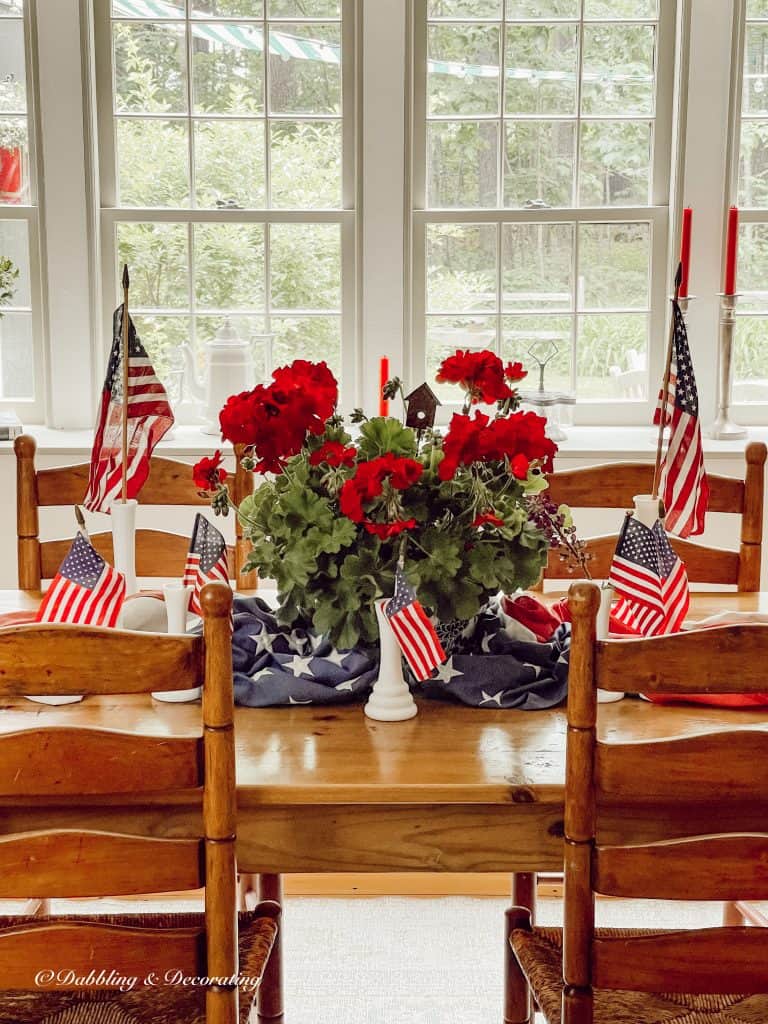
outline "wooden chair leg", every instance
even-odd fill
[[[254,891],[253,882],[255,876],[248,874],[238,874],[238,910],[242,912],[248,910],[248,895]]]
[[[727,927],[732,926],[744,926],[746,921],[737,903],[733,902],[729,902],[724,905],[723,921],[723,925]]]
[[[562,1024],[593,1024],[593,999],[591,989],[579,989],[571,987],[564,989],[562,1007]]]
[[[533,873],[517,873],[512,875],[512,902],[514,907],[521,907],[530,910],[531,922],[535,924],[536,912],[537,875]]]
[[[512,949],[510,940],[513,931],[519,929],[530,930],[531,926],[530,912],[526,907],[512,907],[505,913],[505,966],[504,989],[504,1024],[533,1024],[533,1008],[531,994],[527,980]]]
[[[257,1017],[259,1024],[284,1024],[282,961],[282,939],[283,925],[281,924],[259,989]],[[258,896],[260,901],[273,900],[282,907],[283,897],[281,875],[263,874],[258,876]]]

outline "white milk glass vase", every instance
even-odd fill
[[[138,590],[135,555],[136,512],[137,502],[134,498],[124,502],[117,500],[110,507],[113,539],[114,561],[115,568],[124,575],[126,584],[126,597],[136,594]]]
[[[179,582],[164,583],[163,590],[167,613],[167,633],[172,634],[185,634],[186,630],[188,609],[192,588]],[[201,697],[202,690],[200,686],[186,690],[164,691],[153,692],[152,697],[158,701],[174,703],[195,701]]]
[[[366,716],[377,721],[394,722],[407,720],[417,715],[418,709],[403,674],[401,651],[394,633],[384,611],[388,600],[384,599],[375,602],[375,610],[379,629],[380,649],[379,674],[364,710]]]

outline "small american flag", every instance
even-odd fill
[[[190,610],[197,615],[203,614],[200,604],[200,594],[203,587],[209,582],[218,581],[229,582],[227,548],[225,537],[199,512],[196,517],[184,574],[183,585],[193,587],[190,602]]]
[[[612,562],[608,579],[621,598],[612,613],[620,622],[644,636],[650,636],[678,632],[688,611],[690,601],[688,579],[684,564],[672,548],[660,520],[651,528],[629,515],[625,521]]]
[[[420,681],[426,680],[437,666],[446,660],[446,655],[433,626],[416,597],[415,591],[408,583],[402,570],[398,568],[396,572],[394,597],[386,604],[384,610],[400,647],[416,679]]]
[[[685,323],[678,303],[673,301],[674,332],[671,370],[666,402],[660,394],[654,421],[658,425],[663,414],[665,425],[671,425],[671,435],[663,465],[661,495],[666,511],[665,525],[670,532],[683,537],[703,533],[709,496],[709,485],[705,471],[697,389],[693,369]]]
[[[129,317],[128,447],[127,498],[136,498],[149,473],[151,452],[172,425],[174,418],[167,396]],[[119,306],[113,316],[113,342],[103,391],[91,460],[88,488],[83,504],[91,511],[108,511],[111,504],[122,492],[122,323],[123,307]]]
[[[78,532],[68,553],[57,574],[53,580],[37,613],[36,621],[51,623],[76,623],[86,625],[115,627],[125,596],[126,585],[124,576],[105,562],[82,534]]]

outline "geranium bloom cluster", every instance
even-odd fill
[[[441,383],[458,383],[466,393],[471,404],[483,403],[490,404],[513,399],[516,392],[508,385],[521,381],[527,374],[520,362],[510,363],[505,367],[499,357],[488,349],[479,352],[459,351],[444,360],[439,369],[436,380]]]
[[[223,460],[221,450],[217,450],[212,457],[202,457],[193,468],[193,479],[195,486],[199,492],[215,492],[227,478],[227,471],[221,465]]]
[[[471,466],[477,463],[508,461],[511,473],[519,479],[526,479],[532,461],[539,463],[545,471],[550,471],[557,446],[545,435],[545,419],[531,412],[518,412],[491,420],[488,416],[476,410],[474,417],[455,413],[443,442],[444,457],[438,468],[438,476],[445,481],[453,480],[460,466]]]
[[[366,519],[366,506],[377,501],[384,494],[385,484],[393,491],[403,490],[415,483],[422,477],[424,467],[420,461],[387,453],[381,456],[359,464],[353,477],[345,482],[340,492],[339,503],[341,512],[354,522],[362,523],[367,532],[385,539],[417,526],[414,519],[392,519],[384,524]]]
[[[256,472],[282,473],[287,460],[301,451],[309,434],[322,435],[326,428],[326,422],[335,410],[338,398],[338,385],[326,362],[314,363],[298,359],[289,366],[274,370],[271,384],[256,386],[253,390],[230,397],[220,414],[222,438],[253,450]]]

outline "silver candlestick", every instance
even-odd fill
[[[746,438],[747,430],[731,421],[730,412],[733,366],[732,355],[738,293],[730,294],[720,293],[720,304],[719,364],[718,371],[717,404],[718,414],[709,432],[709,436],[718,440],[736,440]]]

